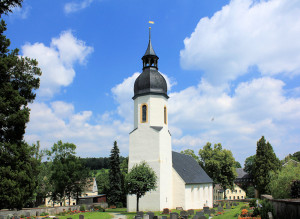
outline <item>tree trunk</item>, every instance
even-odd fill
[[[71,198],[69,194],[69,206],[71,206],[71,201],[70,203]]]
[[[226,187],[223,187],[224,195],[224,199],[225,201],[227,196],[226,195]]]
[[[136,209],[138,210],[136,210],[138,213],[139,209],[139,195],[137,195],[137,205]]]

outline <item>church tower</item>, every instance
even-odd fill
[[[129,169],[145,160],[149,166],[154,170],[157,176],[157,187],[155,191],[147,192],[139,201],[139,207],[141,211],[160,211],[164,208],[172,208],[172,160],[171,137],[168,128],[168,105],[167,84],[165,79],[158,71],[158,57],[155,53],[151,41],[151,30],[149,27],[149,41],[147,49],[142,59],[143,63],[143,72],[139,75],[134,84],[134,130],[130,133],[129,140]],[[136,195],[129,195],[127,198],[127,208],[129,212],[136,211]]]

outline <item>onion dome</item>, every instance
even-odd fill
[[[165,79],[158,71],[157,62],[158,64],[158,56],[156,55],[152,46],[151,40],[151,36],[150,27],[149,30],[149,41],[147,49],[143,57],[142,56],[143,64],[143,71],[138,77],[135,82],[134,87],[134,95],[133,99],[137,98],[138,96],[142,96],[151,94],[158,95],[162,95],[166,97],[167,98],[169,98],[167,94],[167,84]]]

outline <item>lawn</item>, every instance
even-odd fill
[[[55,217],[58,217],[60,219],[65,219],[70,218],[75,219],[79,219],[79,215],[82,214],[83,214],[85,219],[93,219],[98,218],[105,219],[109,219],[113,218],[113,216],[106,212],[87,212],[83,213],[79,213],[74,215],[58,216]]]

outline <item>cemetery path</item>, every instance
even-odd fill
[[[127,216],[125,215],[119,214],[121,213],[108,213],[112,215],[113,215],[113,219],[127,219]]]

